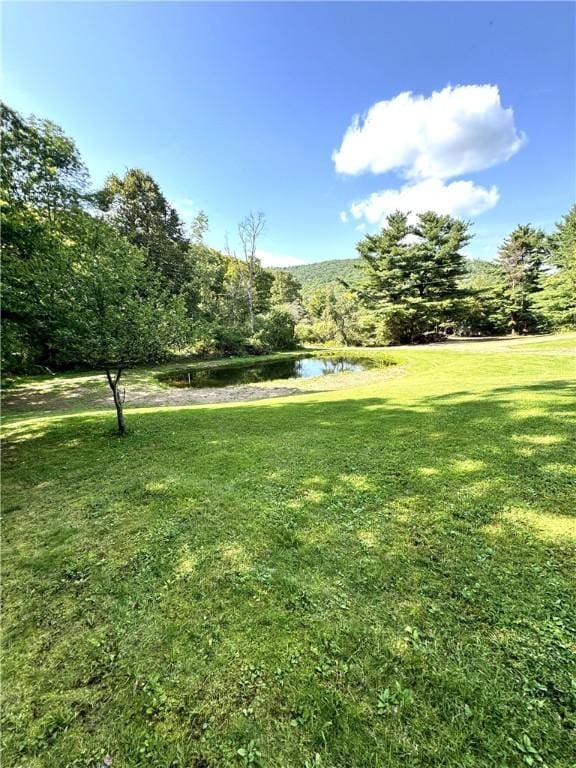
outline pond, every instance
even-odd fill
[[[216,366],[199,369],[184,369],[174,370],[158,376],[159,380],[173,387],[208,388],[250,384],[282,379],[317,377],[337,373],[362,371],[377,366],[381,362],[363,358],[339,356],[329,357],[305,357],[263,361],[254,363],[223,366]]]

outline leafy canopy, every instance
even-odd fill
[[[121,368],[143,362],[154,362],[162,359],[167,349],[182,342],[188,329],[184,303],[181,297],[174,297],[161,285],[155,273],[146,265],[144,254],[102,221],[86,216],[76,241],[70,246],[70,269],[57,294],[58,309],[63,319],[57,330],[58,361],[62,366],[79,362],[97,368]]]

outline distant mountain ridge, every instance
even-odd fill
[[[361,262],[361,258],[349,258],[351,259],[330,260],[284,268],[280,271],[288,271],[302,284],[302,298],[307,299],[316,289],[331,285],[338,285],[341,280],[353,286],[358,284],[360,276],[359,266]],[[497,268],[493,262],[472,259],[467,262],[468,274],[461,281],[464,286],[477,279],[482,275],[487,275],[492,271]]]
[[[357,282],[359,272],[354,265],[359,264],[361,259],[355,258],[350,259],[330,260],[289,267],[282,270],[290,272],[302,285],[302,294],[305,299],[316,289],[330,285],[338,284],[340,280],[353,284]]]

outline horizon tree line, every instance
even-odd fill
[[[300,342],[374,345],[424,342],[451,331],[465,335],[536,332],[576,327],[576,206],[568,212],[550,235],[528,224],[517,227],[502,244],[496,259],[471,272],[462,250],[471,238],[470,223],[431,212],[421,214],[413,221],[403,212],[392,213],[379,233],[366,235],[358,244],[358,280],[318,290],[304,302],[298,281],[286,270],[263,269],[257,254],[266,221],[263,212],[250,213],[237,225],[238,248],[213,249],[204,242],[210,221],[201,210],[187,228],[152,176],[141,169],[128,169],[122,177],[111,173],[100,190],[91,190],[88,172],[73,141],[52,121],[23,116],[6,105],[1,106],[2,366],[5,375],[84,367],[104,370],[117,408],[119,432],[123,432],[121,376],[127,366],[160,362],[176,354],[205,355],[259,354],[294,347]]]

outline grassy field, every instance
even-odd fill
[[[113,437],[113,412],[66,413],[48,417],[14,415],[6,421],[3,457],[3,766],[96,768],[109,752],[113,768],[255,766],[282,768],[521,768],[569,768],[576,765],[576,410],[575,361],[562,337],[557,356],[553,339],[515,354],[497,341],[481,348],[401,350],[402,372],[338,390],[246,403],[128,410],[128,438]]]

